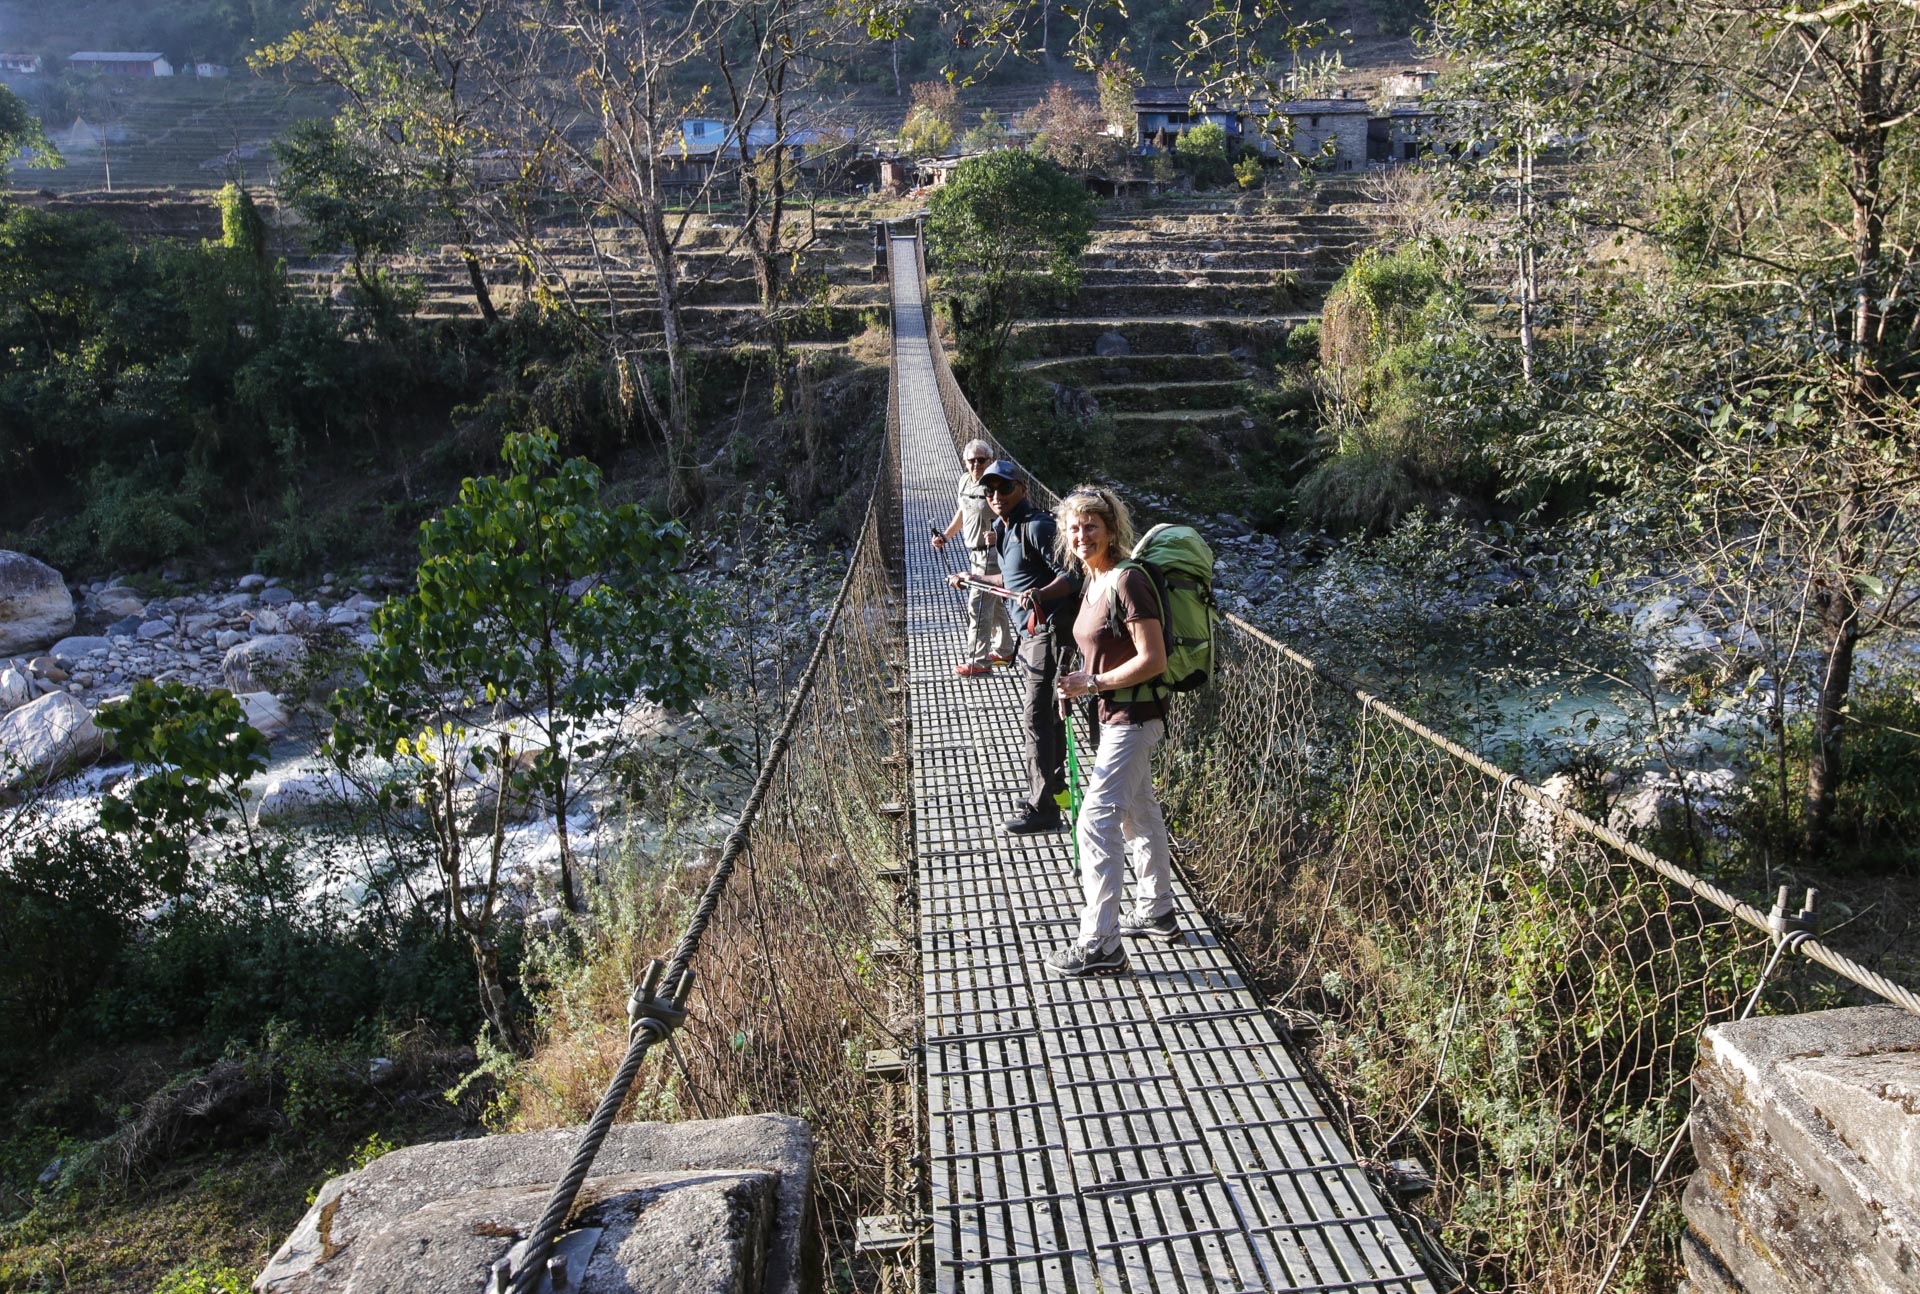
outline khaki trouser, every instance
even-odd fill
[[[1168,833],[1152,782],[1152,754],[1164,735],[1164,720],[1154,719],[1139,723],[1108,723],[1100,725],[1098,750],[1085,788],[1076,828],[1084,899],[1079,935],[1082,945],[1105,949],[1117,943],[1123,859],[1131,859],[1136,879],[1135,901],[1152,917],[1173,911]]]
[[[1011,659],[1016,645],[1005,599],[979,589],[970,589],[967,595],[968,631],[966,660],[970,663],[985,665],[993,655]],[[969,567],[974,576],[998,574],[997,563],[990,552],[974,551],[969,554]]]

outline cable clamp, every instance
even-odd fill
[[[686,1005],[694,977],[690,967],[682,971],[669,991],[663,995],[659,990],[666,969],[665,962],[655,958],[649,964],[640,981],[633,989],[627,1004],[629,1043],[636,1041],[641,1030],[651,1032],[657,1040],[663,1040],[685,1023],[688,1013]]]
[[[1777,940],[1792,950],[1815,937],[1816,930],[1816,914],[1817,890],[1809,888],[1798,912],[1788,916],[1789,887],[1782,885],[1778,890],[1776,901],[1768,917],[1768,927]]]

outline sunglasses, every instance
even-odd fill
[[[970,464],[983,464],[990,463],[992,460],[986,457],[968,457],[965,461]]]
[[[983,484],[987,493],[1001,495],[1011,494],[1023,487],[1017,482],[998,481],[1000,482]]]

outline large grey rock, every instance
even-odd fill
[[[609,1133],[583,1191],[575,1226],[605,1228],[584,1267],[573,1266],[573,1287],[585,1294],[746,1294],[763,1290],[778,1294],[819,1289],[820,1274],[810,1215],[812,1140],[805,1123],[783,1116],[763,1115],[687,1123],[618,1125]],[[577,1129],[428,1144],[399,1150],[323,1186],[312,1207],[254,1284],[261,1294],[471,1293],[484,1288],[490,1265],[530,1231],[578,1141]]]
[[[104,652],[112,650],[112,640],[106,637],[86,635],[62,638],[49,649],[48,655],[78,663],[96,651]]]
[[[1102,332],[1095,342],[1094,352],[1097,357],[1120,357],[1130,355],[1131,351],[1130,343],[1123,335],[1115,331]]]
[[[291,822],[327,816],[357,797],[357,789],[338,772],[285,773],[266,782],[254,812],[258,822]]]
[[[1713,1027],[1705,1034],[1695,1072],[1692,1139],[1699,1166],[1687,1186],[1683,1207],[1691,1231],[1687,1252],[1690,1288],[1698,1294],[1913,1294],[1920,1291],[1920,1019],[1889,1005],[1759,1019]]]
[[[72,763],[98,754],[104,740],[86,705],[64,692],[52,692],[0,716],[0,786],[50,776]]]
[[[297,637],[281,634],[254,638],[237,644],[227,650],[222,662],[222,672],[228,689],[236,694],[269,690],[291,679],[298,671],[306,656],[306,645]]]
[[[261,691],[241,694],[236,697],[243,709],[248,724],[269,738],[277,736],[292,726],[292,715],[281,701],[270,692]]]
[[[76,623],[72,595],[57,571],[27,554],[0,549],[0,656],[41,649],[70,632]]]
[[[115,618],[139,617],[143,615],[147,604],[144,596],[137,590],[122,586],[111,586],[92,594],[93,605],[101,614]]]
[[[10,666],[0,670],[0,713],[6,713],[25,705],[34,698],[36,690],[25,673]]]

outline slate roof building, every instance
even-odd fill
[[[1135,147],[1144,150],[1172,145],[1179,135],[1200,124],[1220,124],[1231,138],[1269,157],[1286,151],[1298,157],[1315,159],[1330,169],[1354,169],[1368,160],[1368,121],[1371,111],[1366,101],[1347,97],[1292,100],[1270,106],[1263,102],[1236,105],[1222,101],[1203,101],[1196,106],[1188,92],[1176,87],[1142,87],[1134,93]],[[1278,130],[1270,134],[1264,124],[1270,118],[1284,118]]]
[[[70,55],[68,61],[77,70],[97,72],[105,74],[150,77],[172,77],[174,68],[161,52],[153,51],[126,52],[122,51],[79,51]]]

